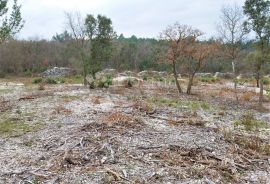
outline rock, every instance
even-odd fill
[[[109,76],[113,77],[116,73],[116,70],[114,69],[105,69],[101,71],[96,73],[96,75],[95,75],[97,80],[100,80],[105,77]]]
[[[254,77],[254,74],[249,74],[251,73],[247,74],[239,74],[241,75],[237,76],[237,79],[250,79]]]
[[[91,76],[93,75],[87,75],[86,78],[87,83],[90,84],[94,82],[95,81],[93,77]]]
[[[216,72],[214,77],[217,78],[229,79],[233,79],[234,78],[234,74],[232,73],[227,72],[227,73]]]
[[[128,86],[129,81],[133,82],[131,83],[134,84],[135,84],[139,82],[143,82],[144,81],[140,79],[135,77],[121,76],[119,77],[113,78],[113,85]]]
[[[139,78],[140,77],[149,76],[149,71],[142,71],[138,73]]]
[[[196,72],[195,77],[213,77],[213,74],[209,73],[197,73]]]
[[[140,77],[144,77],[144,76],[157,78],[161,77],[165,77],[169,74],[167,72],[163,71],[159,72],[161,71],[142,71],[138,73],[139,78]]]
[[[41,76],[44,77],[64,77],[75,73],[74,70],[71,69],[66,67],[54,67],[54,68],[46,70],[45,72],[41,73]]]

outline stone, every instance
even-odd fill
[[[129,81],[130,81],[134,84],[141,82],[142,82],[144,81],[140,79],[135,77],[124,76],[120,76],[120,77],[113,78],[112,83],[113,81],[113,85],[127,86]]]
[[[71,69],[66,67],[54,67],[54,68],[46,70],[45,72],[41,73],[41,76],[44,77],[63,77],[68,76],[75,73],[74,70]]]
[[[232,73],[227,72],[227,73],[216,72],[214,77],[217,78],[229,79],[233,79],[234,78],[234,74]]]
[[[97,80],[100,80],[105,77],[109,76],[113,77],[114,75],[115,77],[116,71],[115,69],[105,69],[99,72],[97,72],[95,76]]]
[[[213,74],[211,73],[197,73],[196,72],[195,77],[213,77]]]

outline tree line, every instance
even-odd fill
[[[269,72],[269,49],[270,27],[270,2],[267,0],[246,0],[244,6],[240,7],[236,5],[229,6],[225,6],[221,9],[219,23],[217,26],[217,36],[207,40],[201,40],[201,37],[204,33],[200,30],[189,25],[184,25],[177,22],[169,26],[162,31],[160,37],[156,39],[140,38],[133,36],[129,38],[125,38],[123,34],[117,35],[113,28],[112,20],[106,16],[100,15],[95,16],[91,14],[83,16],[79,13],[66,13],[66,29],[62,34],[57,34],[50,40],[18,40],[14,39],[14,35],[22,29],[24,22],[20,12],[21,6],[17,4],[17,0],[15,0],[10,14],[8,15],[7,0],[0,0],[0,14],[1,18],[0,37],[1,42],[0,49],[0,54],[1,74],[28,75],[33,75],[55,66],[65,66],[75,68],[85,79],[87,74],[91,74],[95,79],[95,73],[104,68],[110,67],[119,70],[131,70],[135,71],[148,70],[169,71],[173,73],[179,93],[183,92],[181,85],[177,80],[179,73],[186,75],[189,79],[188,87],[186,92],[190,94],[194,77],[197,72],[224,72],[229,71],[233,73],[235,78],[240,73],[253,73],[261,92],[260,102],[262,102],[263,84],[263,76]],[[235,90],[238,84],[235,81]]]

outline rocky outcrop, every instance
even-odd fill
[[[163,71],[142,71],[138,73],[138,76],[141,77],[146,77],[144,76],[149,77],[165,77],[169,74],[167,72]]]
[[[66,67],[54,67],[54,68],[46,70],[45,72],[41,73],[41,76],[44,77],[63,77],[68,76],[75,73],[74,70],[71,69]]]
[[[124,76],[120,76],[120,77],[113,78],[112,82],[113,84],[113,85],[128,86],[130,82],[132,85],[139,83],[139,82],[143,82],[144,81],[140,79],[135,77]]]
[[[101,80],[102,78],[110,76],[111,77],[115,76],[116,74],[116,70],[114,69],[105,69],[101,71],[96,73],[96,75],[95,75],[97,80]]]
[[[213,74],[211,73],[197,73],[196,72],[195,77],[213,77]]]

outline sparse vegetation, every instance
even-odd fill
[[[0,136],[11,137],[21,136],[22,135],[29,132],[33,132],[38,130],[43,126],[42,124],[30,125],[24,122],[18,120],[12,119],[3,119],[5,120],[0,120]]]
[[[249,131],[256,130],[260,128],[266,128],[268,127],[267,123],[256,119],[253,113],[249,112],[244,114],[240,117],[240,119],[234,122],[234,126],[239,127],[237,126],[242,126],[246,129],[245,130]]]

